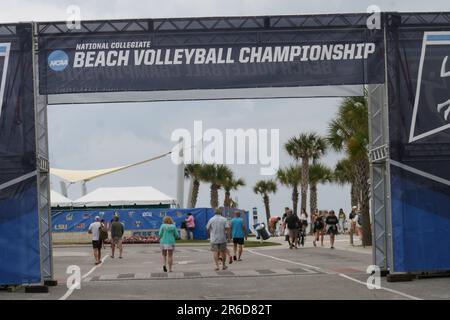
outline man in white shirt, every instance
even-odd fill
[[[88,229],[88,233],[92,235],[92,241],[93,249],[95,260],[95,264],[97,265],[101,263],[101,256],[102,242],[100,239],[100,229],[102,226],[99,215],[95,217],[95,222],[91,223]]]
[[[215,209],[215,216],[210,219],[207,224],[206,228],[210,239],[211,247],[211,251],[213,251],[213,255],[214,261],[216,266],[215,271],[219,271],[219,257],[222,257],[223,266],[222,270],[227,270],[226,261],[227,243],[230,239],[231,236],[230,231],[230,226],[227,219],[223,217],[220,209]]]

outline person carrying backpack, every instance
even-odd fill
[[[363,222],[363,218],[361,212],[358,210],[355,220],[356,220],[356,227],[357,233],[361,240],[362,240],[362,235],[363,231],[362,226]]]
[[[299,224],[300,226],[300,221],[297,215],[293,214],[292,210],[289,210],[288,214],[285,221],[288,229],[289,230],[290,248],[291,249],[293,248],[298,249],[297,243]]]
[[[319,237],[321,237],[321,246],[323,246],[323,241],[324,237],[323,233],[325,225],[324,222],[323,218],[323,214],[324,213],[320,212],[319,213],[316,217],[314,223],[314,231],[315,239],[313,242],[314,246],[316,246],[316,242],[319,241]]]
[[[349,220],[350,226],[349,230],[350,244],[353,245],[354,243],[354,241],[353,237],[357,230],[356,229],[356,220],[355,222],[357,207],[353,205],[352,210],[349,215]]]
[[[108,237],[108,233],[106,228],[102,222],[101,221],[101,217],[97,216],[95,218],[95,222],[91,223],[88,229],[88,233],[92,235],[92,240],[93,252],[95,259],[95,265],[99,265],[101,262],[101,251],[103,243],[103,241],[107,239]]]

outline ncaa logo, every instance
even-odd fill
[[[48,58],[48,65],[53,71],[58,72],[65,70],[69,63],[69,58],[66,52],[65,52],[61,50],[56,50],[51,53]]]

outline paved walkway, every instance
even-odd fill
[[[367,267],[372,263],[371,248],[355,247],[349,245],[347,236],[339,236],[335,245],[335,250],[330,249],[327,239],[322,247],[314,247],[310,236],[304,248],[290,250],[282,238],[270,239],[283,244],[279,246],[246,249],[241,262],[233,262],[226,271],[214,271],[214,267],[208,246],[196,246],[188,245],[178,246],[174,256],[174,273],[164,273],[162,269],[161,256],[158,245],[129,245],[125,247],[124,259],[113,259],[106,255],[101,265],[94,267],[90,246],[73,246],[55,247],[54,252],[55,275],[59,285],[50,289],[49,294],[26,294],[20,290],[14,293],[0,292],[0,299],[184,299],[235,299],[239,300],[262,299],[450,299],[450,278],[436,279],[425,279],[402,283],[388,283],[382,278],[382,289],[368,290],[366,283],[369,276],[366,272]],[[82,278],[81,289],[69,290],[66,285],[69,274],[66,273],[69,266],[79,266]]]

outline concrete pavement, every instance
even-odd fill
[[[54,248],[55,275],[59,285],[50,289],[49,294],[26,294],[20,290],[14,293],[0,292],[0,299],[158,299],[234,299],[238,300],[261,299],[444,299],[450,299],[450,278],[424,279],[401,283],[387,283],[383,277],[381,283],[382,289],[369,290],[365,284],[369,276],[365,271],[372,261],[371,249],[348,245],[348,236],[339,236],[335,245],[336,249],[331,250],[327,239],[322,247],[314,247],[309,236],[304,248],[290,250],[281,237],[271,240],[282,242],[282,246],[246,249],[242,262],[234,262],[227,271],[214,272],[211,254],[208,246],[179,245],[175,253],[174,273],[163,273],[161,262],[161,257],[158,245],[128,245],[125,249],[124,260],[105,256],[103,265],[94,267],[90,246],[72,246],[58,247]],[[66,269],[72,265],[79,266],[83,277],[80,290],[68,290],[66,284],[67,278]],[[109,254],[110,249],[104,251]]]

